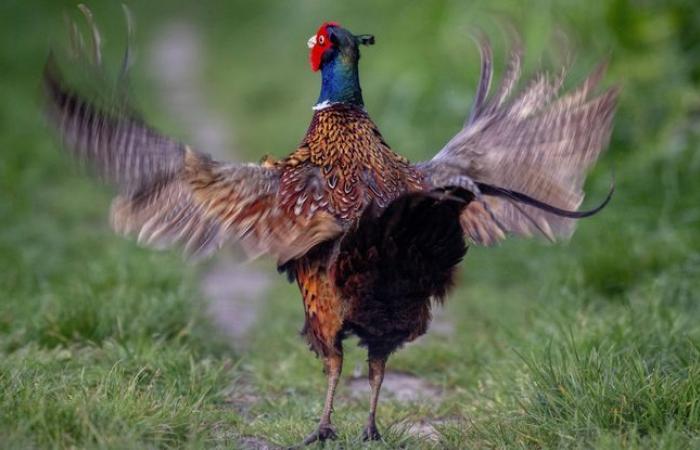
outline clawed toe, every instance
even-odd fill
[[[322,442],[326,440],[333,440],[337,439],[337,434],[335,429],[330,425],[324,425],[318,427],[318,429],[313,432],[306,437],[303,442],[301,446],[306,446],[318,441]]]
[[[381,436],[377,429],[375,425],[369,425],[364,428],[362,434],[362,440],[365,441],[376,441],[381,439]]]
[[[337,434],[335,428],[331,426],[327,426],[323,427],[320,427],[317,431],[318,436],[318,440],[323,441],[328,440],[326,439],[335,440],[337,439]]]

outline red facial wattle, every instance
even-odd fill
[[[324,53],[332,47],[332,45],[329,33],[328,28],[333,26],[337,27],[339,24],[332,22],[326,22],[319,28],[315,36],[314,36],[309,40],[310,44],[310,63],[313,71],[318,71],[321,67]],[[314,45],[311,45],[312,41]]]

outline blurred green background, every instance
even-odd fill
[[[505,19],[521,30],[526,47],[525,73],[573,62],[568,86],[576,84],[603,56],[611,59],[605,84],[623,86],[611,145],[586,184],[590,204],[603,197],[614,169],[617,188],[613,201],[600,215],[582,222],[570,243],[553,246],[515,239],[493,249],[472,248],[464,264],[459,287],[446,303],[449,333],[433,333],[392,357],[389,368],[427,380],[445,395],[409,405],[387,396],[380,405],[379,422],[385,441],[371,445],[377,448],[456,448],[509,447],[688,448],[700,446],[700,8],[696,1],[520,1],[188,2],[159,0],[129,4],[136,20],[136,63],[131,72],[133,102],[154,126],[183,140],[206,143],[208,120],[215,118],[228,136],[221,145],[235,157],[257,161],[264,154],[282,156],[293,150],[306,129],[319,88],[319,76],[309,70],[306,40],[324,20],[335,20],[357,33],[375,33],[378,45],[363,50],[361,77],[367,109],[392,147],[415,161],[430,157],[456,132],[468,110],[478,77],[478,54],[468,32],[478,26],[490,35],[496,47],[498,77],[507,47],[501,28]],[[40,118],[40,76],[49,48],[65,45],[64,13],[83,24],[73,1],[4,1],[0,7],[0,438],[2,448],[237,448],[267,442],[289,446],[311,430],[319,414],[324,384],[319,364],[296,334],[304,319],[296,288],[275,276],[246,347],[233,349],[207,316],[198,280],[208,267],[185,264],[177,252],[153,253],[112,235],[106,219],[111,192],[86,177],[63,156]],[[356,448],[368,402],[341,387],[335,418],[342,448]],[[123,17],[118,2],[89,2],[102,29],[110,69],[116,69],[125,38]],[[157,43],[174,30],[187,30],[200,44],[182,76],[159,60]],[[168,90],[166,71],[196,84],[199,108]],[[364,353],[349,342],[345,378],[351,378],[354,363],[363,368]],[[410,426],[430,422],[437,432],[430,438],[417,437]],[[255,263],[273,275],[271,261]],[[87,74],[73,66],[76,81]]]

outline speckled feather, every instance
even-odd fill
[[[310,216],[319,210],[325,210],[342,221],[351,222],[359,217],[365,207],[372,202],[383,208],[403,193],[423,189],[420,173],[403,157],[391,150],[374,124],[362,107],[338,103],[314,112],[309,128],[299,148],[277,165],[281,171],[280,202],[288,213],[299,216]],[[313,182],[320,180],[320,184]]]
[[[372,121],[362,107],[338,103],[315,111],[307,132],[298,149],[286,158],[276,163],[281,173],[279,200],[282,209],[290,216],[311,217],[323,210],[341,221],[347,230],[354,229],[360,217],[368,207],[383,209],[404,193],[423,190],[420,174],[406,159],[391,150]],[[304,300],[306,319],[303,332],[312,348],[318,353],[326,355],[340,352],[340,332],[348,327],[346,314],[358,298],[346,289],[346,295],[340,294],[336,288],[336,266],[345,263],[343,275],[352,275],[343,257],[334,256],[341,241],[339,237],[335,244],[325,246],[301,258],[289,267],[298,284]]]

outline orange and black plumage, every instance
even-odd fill
[[[483,39],[481,77],[471,113],[462,128],[433,159],[413,164],[392,150],[364,108],[358,73],[359,45],[375,43],[371,35],[356,36],[336,23],[325,23],[309,41],[311,67],[322,72],[321,93],[306,134],[295,151],[281,159],[267,157],[259,164],[234,164],[215,161],[207,155],[160,134],[125,109],[101,107],[80,97],[65,85],[55,62],[50,58],[44,77],[48,118],[61,135],[65,146],[120,191],[112,204],[111,218],[114,229],[155,247],[182,246],[189,255],[207,256],[228,241],[238,242],[250,255],[268,254],[277,259],[280,269],[299,285],[305,313],[304,338],[323,361],[329,384],[319,427],[303,441],[307,444],[335,436],[331,421],[334,393],[343,365],[342,339],[355,333],[369,355],[370,413],[362,435],[367,439],[379,439],[375,418],[377,403],[387,358],[395,349],[427,332],[433,304],[443,300],[453,283],[455,269],[466,253],[468,244],[491,245],[510,235],[539,236],[552,240],[570,236],[577,218],[593,214],[608,202],[591,211],[577,211],[583,199],[582,186],[587,172],[609,140],[617,90],[595,91],[605,71],[602,64],[577,89],[560,95],[563,78],[541,75],[516,92],[523,54],[516,41],[505,73],[495,94],[489,95],[492,74],[490,45]]]

